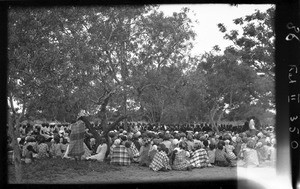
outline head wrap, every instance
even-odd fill
[[[157,150],[157,145],[153,145],[152,148],[152,150]]]
[[[179,143],[178,139],[173,139],[172,143],[174,144],[172,145],[177,145]]]
[[[118,145],[122,142],[121,141],[120,139],[116,139],[114,142],[114,145]]]

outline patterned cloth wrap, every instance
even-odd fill
[[[235,146],[229,145],[225,145],[225,150],[228,155],[229,159],[232,160],[236,159],[236,155],[233,153],[234,147]]]
[[[133,153],[133,160],[134,162],[138,162],[140,154],[134,143],[132,142],[130,147]]]
[[[209,160],[206,150],[201,148],[202,149],[199,149],[192,153],[191,157],[190,162],[191,165],[196,168],[200,168],[207,167],[209,163]]]
[[[111,157],[111,159],[110,163],[112,164],[123,165],[130,165],[131,161],[130,162],[130,157],[127,151],[125,146],[123,145],[116,145],[112,150]]]
[[[37,158],[40,159],[48,158],[49,157],[48,150],[49,152],[49,147],[46,143],[42,143],[38,145],[37,149],[38,155],[37,153]]]
[[[190,164],[188,160],[186,158],[186,151],[184,150],[182,150],[176,154],[172,167],[172,169],[177,170],[186,170],[189,165],[190,167]]]
[[[160,169],[165,168],[171,170],[171,168],[169,164],[169,159],[167,155],[164,151],[159,151],[161,152],[157,152],[154,157],[152,162],[151,163],[149,167],[153,170],[155,171],[159,171]]]
[[[81,157],[85,152],[84,148],[84,144],[85,126],[83,121],[79,120],[71,126],[71,133],[70,138],[69,151],[68,155],[71,156],[76,157]]]
[[[229,166],[229,164],[230,164],[228,155],[224,150],[216,149],[215,156],[215,165],[220,166]]]

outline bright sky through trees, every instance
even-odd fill
[[[195,39],[193,51],[190,53],[195,54],[203,54],[205,51],[208,52],[213,49],[211,48],[217,44],[223,50],[232,43],[230,41],[223,39],[224,34],[220,32],[217,26],[218,23],[222,23],[226,26],[228,30],[237,29],[239,28],[233,23],[233,19],[253,14],[255,11],[257,9],[264,12],[273,5],[267,4],[246,4],[235,6],[231,6],[228,4],[183,4],[177,5],[173,5],[161,5],[159,10],[163,11],[165,15],[172,15],[173,12],[177,12],[183,7],[188,7],[190,10],[189,17],[193,19],[194,23],[194,29],[197,35]]]

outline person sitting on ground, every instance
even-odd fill
[[[50,149],[50,153],[53,158],[58,158],[56,157],[62,158],[63,154],[62,149],[63,151],[62,147],[62,143],[61,145],[59,137],[56,137],[52,140],[54,141],[51,146]]]
[[[112,148],[111,157],[110,155],[111,161],[110,159],[110,164],[117,165],[122,165],[126,166],[131,164],[130,157],[126,148],[124,145],[120,144],[121,142],[121,140],[120,139],[116,139],[114,143],[115,145],[116,146]]]
[[[216,144],[212,143],[210,145],[209,143],[209,148],[207,152],[208,154],[209,159],[209,163],[212,165],[214,165],[215,161],[215,154],[216,148],[215,150],[215,145]]]
[[[187,143],[187,150],[190,152],[194,151],[194,140],[192,136],[193,135],[189,133],[187,136],[186,145]]]
[[[37,151],[37,158],[40,159],[44,159],[49,157],[49,147],[45,142],[45,138],[43,137],[41,137],[38,142]]]
[[[153,159],[155,155],[158,151],[157,149],[157,145],[153,144],[155,145],[152,145],[150,144],[151,147],[150,148],[148,156],[149,156],[149,166],[153,160]]]
[[[23,144],[21,143],[25,144],[22,148],[22,157],[25,157],[25,155],[27,152],[27,147],[30,145],[33,147],[34,151],[37,151],[37,147],[38,145],[34,137],[30,136],[31,137],[26,137],[26,139],[24,138],[21,139],[20,144]]]
[[[132,149],[131,148],[131,143],[133,142],[129,141],[126,141],[124,145],[126,148],[128,154],[130,158],[130,161],[133,162],[134,154]]]
[[[248,138],[245,136],[243,136],[241,144],[240,153],[239,151],[238,157],[239,159],[243,159],[244,157],[243,156],[243,152],[242,154],[243,150],[247,147]]]
[[[171,167],[169,163],[169,159],[167,155],[168,151],[164,144],[160,144],[158,147],[158,151],[155,155],[152,162],[151,163],[149,167],[151,169],[154,171],[161,171],[159,170],[166,171],[171,170]]]
[[[202,144],[198,144],[196,145],[195,146],[195,150],[191,155],[190,163],[193,167],[194,168],[199,168],[212,167],[210,163],[209,162],[209,158],[206,151],[201,145]]]
[[[169,151],[171,144],[170,138],[170,134],[165,134],[163,137],[163,141],[162,142],[166,147]]]
[[[267,157],[267,152],[265,148],[265,144],[264,146],[262,142],[257,142],[255,148],[255,149],[257,152],[258,156],[259,164],[261,164],[267,160],[268,156]]]
[[[239,137],[237,137],[236,140],[236,145],[234,146],[235,148],[233,151],[235,154],[237,158],[240,153],[242,143],[242,139]]]
[[[61,146],[62,153],[64,154],[66,151],[68,146],[68,142],[67,139],[65,139],[59,138],[60,142],[59,142]]]
[[[139,131],[137,132],[133,135],[133,136],[132,140],[135,145],[135,146],[140,152],[141,144],[139,142],[139,138],[141,134]]]
[[[106,140],[105,138],[101,138],[100,143],[101,144],[97,147],[96,154],[92,156],[85,158],[88,160],[96,160],[100,162],[104,161],[105,156],[107,149],[107,145]]]
[[[230,158],[229,158],[227,153],[225,152],[223,144],[219,142],[217,146],[217,148],[215,154],[215,164],[216,166],[225,167],[232,165]]]
[[[89,149],[85,142],[83,142],[84,150],[84,154],[79,158],[82,160],[86,160],[86,158],[90,157],[92,153],[92,150]]]
[[[172,143],[169,150],[171,151],[169,152],[170,154],[175,150],[173,149],[178,148],[179,142],[179,140],[175,138],[175,139],[172,140]]]
[[[130,140],[131,138],[132,137],[128,137],[128,138],[130,142],[130,147],[133,154],[133,157],[132,162],[138,163],[137,162],[139,161],[140,153],[138,149],[136,147],[134,143]]]
[[[113,138],[112,141],[113,142],[111,146],[110,147],[109,153],[107,157],[109,159],[111,159],[111,157],[113,149],[114,148],[121,143],[121,140],[118,138]]]
[[[145,138],[144,137],[142,145],[140,149],[139,165],[142,166],[147,166],[147,168],[150,164],[150,159],[149,154],[151,145],[150,140],[151,139]]]
[[[230,145],[230,141],[228,140],[223,141],[225,142],[225,152],[227,153],[230,160],[235,160],[236,159],[236,155],[233,153],[234,148],[233,145]]]
[[[174,149],[174,150],[171,154],[171,166],[173,170],[190,170],[193,168],[187,159],[190,155],[188,151],[184,150],[186,149],[186,144],[187,143],[181,142],[179,143],[179,147]]]
[[[254,149],[255,147],[255,141],[251,139],[247,142],[247,147],[242,150],[243,156],[244,157],[242,166],[247,167],[258,167],[259,165],[258,155],[256,150]]]
[[[36,153],[37,153],[30,144],[29,146],[28,144],[27,149],[25,156],[25,163],[28,164],[33,162],[34,160],[33,154]]]
[[[203,143],[203,147],[208,153],[209,145],[209,141],[205,139],[202,143]]]

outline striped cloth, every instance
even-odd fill
[[[186,157],[186,151],[184,150],[182,150],[176,154],[175,157],[172,167],[175,170],[187,170],[187,167],[191,165],[190,164],[188,160],[186,159],[187,155]]]
[[[70,138],[69,151],[68,155],[71,156],[76,157],[81,157],[85,152],[84,148],[84,144],[85,126],[83,121],[79,120],[71,126],[71,133]]]
[[[164,151],[159,151],[161,152],[157,152],[154,157],[152,162],[151,163],[149,167],[153,170],[156,171],[162,170],[160,169],[165,168],[171,170],[171,168],[169,164],[169,159],[167,155]]]
[[[139,152],[134,143],[132,141],[130,148],[132,150],[133,156],[133,160],[134,162],[138,162],[139,160],[140,153]]]
[[[236,159],[236,155],[233,153],[234,147],[235,146],[229,145],[225,145],[225,152],[227,153],[230,160],[235,160]]]
[[[130,147],[132,150],[134,158],[135,157],[139,157],[140,155],[138,150],[133,142],[132,142]]]
[[[191,157],[190,162],[191,165],[196,168],[200,168],[207,167],[209,163],[209,160],[206,150],[201,148],[202,149],[199,149],[192,153]]]
[[[111,160],[110,162],[111,164],[122,165],[130,165],[131,161],[130,162],[130,157],[127,151],[125,146],[123,145],[116,145],[112,150],[111,156]]]

